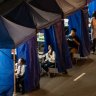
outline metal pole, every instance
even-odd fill
[[[15,48],[13,54],[14,66],[14,96],[16,96],[16,81],[15,70],[16,66],[15,68]]]

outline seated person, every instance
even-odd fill
[[[48,46],[48,51],[45,55],[45,57],[44,64],[43,62],[41,66],[46,72],[50,71],[47,69],[53,65],[54,67],[55,65],[55,52],[53,50],[51,45]]]
[[[23,58],[19,58],[21,59],[18,59],[18,63],[16,63],[16,71],[15,69],[16,75],[15,73],[16,77],[16,89],[19,93],[20,91],[20,84],[22,89],[21,88],[22,92],[23,95],[25,91],[24,88],[24,81],[25,67],[25,60]]]
[[[78,48],[80,44],[80,41],[77,35],[76,34],[76,30],[77,29],[73,28],[72,27],[71,32],[67,37],[67,40],[71,54],[71,56],[75,53],[79,52],[78,51]]]

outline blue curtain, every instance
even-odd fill
[[[38,62],[37,53],[37,43],[36,42],[37,38],[35,37],[33,37],[33,38],[24,44],[23,44],[17,48],[17,58],[21,58],[21,57],[25,59],[26,60],[26,64],[27,68],[26,66],[25,79],[25,86],[26,90],[25,88],[26,92],[29,92],[39,87],[40,73],[40,68],[38,67],[40,67]]]
[[[44,43],[45,47],[44,46],[45,50],[43,51],[48,52],[48,45],[50,45],[50,43],[56,52],[57,50],[55,49],[59,47],[55,46],[58,44],[56,44],[56,40],[55,37],[56,39],[55,33],[54,26],[51,26],[51,27],[47,29],[43,29],[44,33],[45,41],[45,45]],[[47,45],[47,46],[46,47],[46,45]]]
[[[70,58],[70,53],[69,56],[67,52],[67,56],[65,51],[66,49],[65,50],[66,43],[64,42],[65,38],[64,40],[64,35],[62,29],[62,25],[60,21],[59,23],[54,25],[47,29],[43,29],[44,34],[45,38],[45,52],[49,51],[48,50],[48,45],[50,45],[51,44],[56,54],[56,61],[57,67],[59,72],[63,72],[67,69],[72,67],[71,64],[72,64]]]
[[[80,40],[80,54],[81,56],[85,56],[89,55],[90,51],[90,43],[88,29],[88,23],[85,21],[89,19],[88,18],[86,15],[88,13],[85,14],[80,10],[74,13],[68,17],[69,21],[69,33],[71,30],[71,28],[76,28],[77,32],[76,33]]]
[[[93,0],[90,4],[89,2],[88,8],[89,16],[92,17],[93,12],[96,11],[96,0]]]
[[[45,41],[44,44],[44,51],[45,53],[48,52],[48,45],[51,45],[52,46],[54,51],[55,51],[56,55],[56,63],[59,71],[61,71],[61,69],[59,65],[59,60],[57,60],[61,57],[59,57],[59,53],[58,50],[59,52],[58,48],[55,34],[54,26],[49,27],[51,28],[41,30],[44,32]]]
[[[13,87],[14,89],[13,85],[14,87],[14,74],[13,76],[14,72],[14,66],[13,61],[11,57],[12,57],[11,54],[11,49],[0,49],[0,96],[3,96],[2,93],[6,93],[6,96],[12,96],[13,92]]]

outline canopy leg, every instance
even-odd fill
[[[13,62],[14,66],[14,95],[12,96],[16,96],[16,82],[15,69],[16,69],[15,64],[15,60],[16,62],[15,57],[15,48],[13,54],[13,58],[14,64]]]

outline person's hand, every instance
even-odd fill
[[[80,44],[74,37],[73,40],[77,45],[81,45]]]
[[[43,61],[43,63],[46,63],[46,61]]]
[[[15,73],[17,73],[17,70],[15,70]]]
[[[73,41],[76,41],[75,37],[74,39],[73,37]]]
[[[42,62],[45,63],[48,61],[46,60],[44,61]]]
[[[48,57],[50,57],[50,53],[48,53]]]

